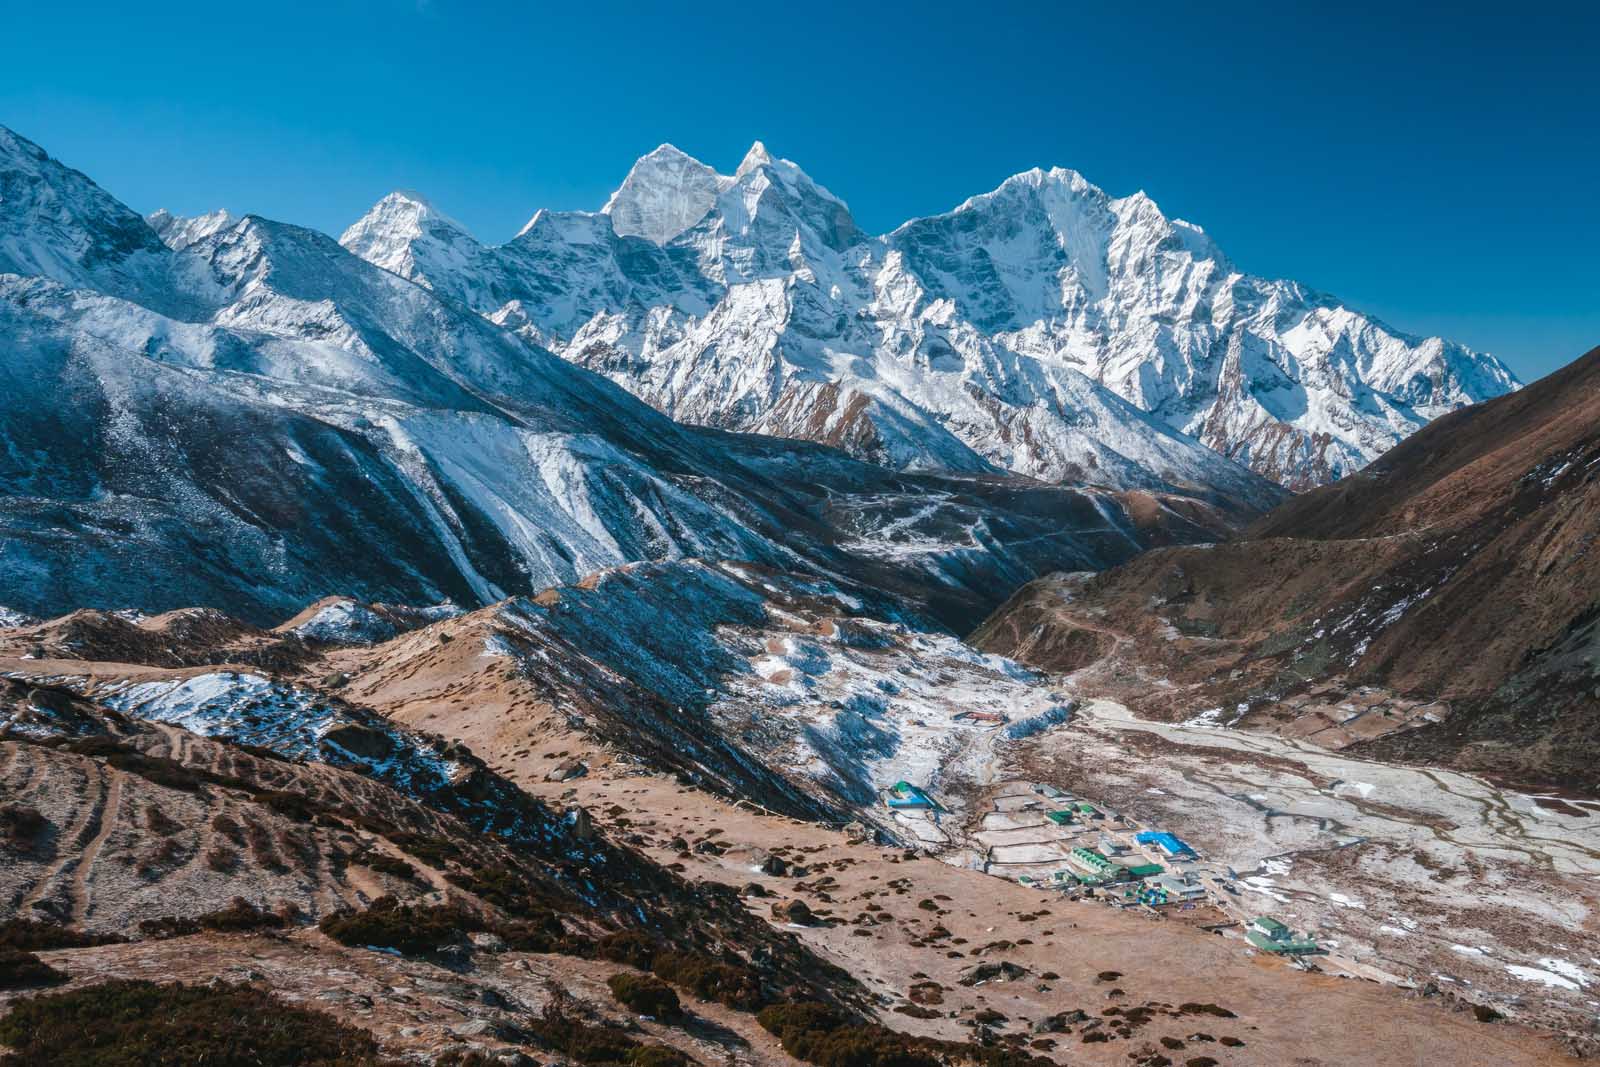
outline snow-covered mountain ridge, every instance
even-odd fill
[[[885,236],[863,234],[843,201],[758,142],[728,177],[666,144],[641,158],[599,213],[539,211],[510,243],[488,247],[416,196],[392,194],[343,234],[342,243],[363,258],[434,289],[594,370],[682,421],[828,442],[901,469],[1009,470],[1050,481],[1086,481],[1122,488],[1206,486],[1249,497],[1253,487],[1211,454],[1220,453],[1291,489],[1321,484],[1354,471],[1438,415],[1518,387],[1501,362],[1439,338],[1412,338],[1297,283],[1240,273],[1197,225],[1166,218],[1147,195],[1113,198],[1070,169],[1029,170],[945,214],[910,221]]]
[[[42,615],[88,606],[156,611],[196,603],[263,620],[330,593],[390,602],[484,604],[636,560],[735,559],[819,573],[889,598],[884,611],[925,613],[959,629],[1006,591],[1042,572],[1107,567],[1151,544],[1215,539],[1261,510],[1220,492],[1122,494],[1095,487],[1047,487],[1002,473],[905,474],[812,443],[733,434],[677,423],[612,383],[441,293],[357,257],[324,234],[255,216],[141,217],[22,137],[0,132],[0,493],[0,605]],[[415,198],[397,198],[389,235],[460,232]],[[416,242],[414,264],[444,264],[429,241]]]

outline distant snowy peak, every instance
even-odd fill
[[[910,469],[1006,469],[1050,480],[1081,479],[1122,489],[1179,484],[1240,489],[1229,459],[1289,488],[1301,489],[1352,473],[1439,414],[1515,389],[1518,383],[1499,361],[1445,340],[1409,337],[1292,281],[1262,279],[1239,272],[1200,226],[1167,217],[1144,192],[1114,198],[1074,170],[1025,170],[947,213],[911,220],[881,238],[860,231],[843,200],[758,142],[729,176],[666,144],[638,160],[599,214],[539,211],[512,243],[483,247],[463,232],[381,204],[345,236],[346,248],[447,295],[614,381],[679,420],[836,443],[864,458]],[[1132,420],[1096,388],[1102,387],[1149,416]],[[1186,435],[1227,460],[1197,461]]]
[[[639,236],[661,247],[705,222],[715,225],[725,239],[749,238],[756,227],[787,229],[790,237],[804,229],[823,244],[837,250],[865,236],[854,223],[844,202],[812,179],[794,162],[773,157],[760,140],[753,144],[732,176],[723,175],[668,143],[640,158],[601,210],[611,219],[615,234],[622,237]]]
[[[187,258],[174,255],[150,224],[80,173],[59,163],[36,144],[0,126],[0,273],[45,277],[72,288],[94,289],[137,301],[186,319],[200,316],[213,300],[203,271]]]
[[[694,159],[670,144],[663,144],[636,162],[621,185],[600,210],[609,217],[618,236],[640,236],[661,246],[697,223],[716,205],[718,196],[730,181],[721,177],[714,169]]]
[[[240,220],[225,209],[220,209],[197,216],[179,216],[162,209],[146,217],[147,222],[169,248],[175,251],[184,251],[219,232],[236,224]]]
[[[422,275],[418,280],[426,281],[433,274],[466,266],[479,249],[478,243],[462,225],[440,211],[417,193],[397,190],[382,198],[369,213],[344,232],[339,241],[347,250],[376,265],[403,276]]]

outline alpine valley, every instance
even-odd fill
[[[1200,228],[1060,169],[1027,171],[945,213],[870,236],[837,195],[757,143],[729,176],[664,145],[640,159],[598,212],[540,211],[506,244],[483,244],[416,193],[389,194],[339,238],[254,215],[142,216],[31,141],[0,132],[0,1067],[177,1064],[673,1067],[1271,1067],[1386,1063],[1563,1065],[1600,1052],[1593,1001],[1600,982],[1599,649],[1592,575],[1599,351],[1525,390],[1498,360],[1443,339],[1411,337],[1298,284],[1240,273]]]

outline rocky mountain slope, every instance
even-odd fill
[[[1052,755],[1105,772],[1166,771],[1164,797],[1187,775],[1272,772],[1257,787],[1277,791],[1298,783],[1284,760],[1261,767],[1110,741],[1048,713],[1032,733],[960,718],[973,708],[1050,709],[1055,695],[1030,672],[943,635],[876,620],[850,595],[800,575],[690,563],[639,564],[466,615],[433,618],[327,600],[268,630],[197,611],[139,620],[88,612],[0,632],[0,935],[54,973],[44,991],[9,988],[17,963],[0,953],[0,1012],[48,1010],[61,993],[91,998],[105,981],[228,983],[271,998],[260,1011],[310,1007],[370,1035],[386,1054],[416,1064],[685,1063],[630,1051],[636,1044],[676,1050],[699,1064],[835,1063],[756,1008],[822,1000],[855,1028],[829,1041],[867,1065],[1027,1067],[1204,1061],[1215,1067],[1491,1055],[1498,1064],[1569,1063],[1547,1032],[1564,1030],[1582,990],[1529,996],[1526,982],[1475,972],[1471,995],[1420,994],[1296,971],[1208,930],[1200,913],[1137,914],[1028,887],[987,863],[934,862],[926,853],[876,842],[866,820],[909,840],[911,825],[881,808],[875,789],[901,775],[928,782],[948,810],[926,826],[955,845],[974,833],[996,861],[1028,852],[1038,794],[1013,776]],[[1486,858],[1556,897],[1571,877],[1501,857],[1496,818],[1469,827]],[[1518,961],[1550,934],[1551,918],[1536,913],[1514,943],[1475,937]],[[1414,835],[1416,814],[1397,796],[1374,810]],[[1167,802],[1135,784],[1123,811]],[[32,1042],[24,1050],[46,1065],[66,1052]],[[81,1028],[105,1024],[93,1001],[75,1016]],[[1278,820],[1278,832],[1304,844],[1308,827]],[[1456,971],[1447,951],[1425,957],[1432,971]],[[1330,884],[1352,892],[1354,875],[1332,870]],[[1587,936],[1557,929],[1574,954]],[[1043,782],[1083,773],[1052,766]],[[630,655],[617,634],[643,635]]]
[[[0,342],[7,388],[0,402],[0,592],[7,608],[44,615],[84,606],[160,611],[206,603],[263,623],[331,592],[402,603],[485,604],[632,560],[708,556],[804,567],[906,596],[909,610],[931,612],[953,624],[992,605],[997,593],[1053,566],[1106,566],[1150,543],[1209,538],[1255,513],[1255,497],[1214,488],[1128,493],[1092,488],[1049,488],[1004,474],[902,475],[829,449],[681,426],[598,376],[447,298],[354,256],[324,235],[257,217],[143,218],[9,130],[0,141]]]
[[[1113,663],[1125,689],[1157,677],[1180,683],[1146,687],[1136,698],[1144,710],[1170,718],[1217,708],[1220,721],[1316,733],[1319,743],[1353,744],[1372,754],[1434,760],[1593,790],[1599,742],[1595,539],[1600,532],[1600,349],[1519,392],[1440,419],[1349,480],[1300,496],[1265,516],[1235,541],[1206,548],[1157,550],[1105,575],[1047,579],[1022,590],[978,631],[977,643],[1059,671]],[[1368,728],[1374,707],[1387,717],[1388,728]]]
[[[1143,193],[1115,199],[1070,170],[1030,170],[942,215],[913,220],[882,237],[863,234],[840,198],[757,143],[730,177],[666,144],[640,159],[600,213],[541,211],[506,245],[486,246],[415,194],[393,193],[347,230],[341,241],[349,250],[525,333],[684,421],[822,441],[906,469],[1009,470],[1052,481],[1085,480],[1119,488],[1205,487],[1262,502],[1271,500],[1215,452],[1295,490],[1352,473],[1435,416],[1517,387],[1500,362],[1442,339],[1410,337],[1295,283],[1241,274],[1197,226],[1165,217]]]

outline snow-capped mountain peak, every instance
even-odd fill
[[[71,288],[93,289],[135,300],[185,319],[204,315],[215,300],[203,271],[187,257],[175,255],[146,220],[98,187],[85,175],[58,162],[35,144],[0,125],[0,272],[45,277]]]
[[[424,275],[443,269],[459,269],[476,253],[478,243],[462,224],[440,211],[421,195],[410,191],[395,191],[385,196],[363,217],[345,231],[339,240],[348,250],[376,265],[403,276]]]
[[[915,219],[878,238],[860,231],[843,200],[757,141],[729,176],[666,144],[637,161],[601,213],[541,212],[516,240],[499,248],[402,235],[376,251],[345,240],[358,254],[456,298],[595,370],[681,420],[838,442],[873,460],[909,467],[1002,468],[1051,479],[1079,478],[1119,487],[1180,482],[1238,486],[1228,463],[1209,471],[1179,446],[1133,447],[1134,438],[1186,435],[1284,485],[1299,489],[1350,473],[1440,413],[1517,387],[1500,362],[1447,341],[1409,337],[1299,284],[1244,275],[1198,225],[1167,217],[1143,191],[1115,198],[1073,169],[1033,167],[939,215]],[[1105,389],[1149,416],[1123,426],[1124,409],[1092,390]]]
[[[600,210],[609,216],[618,236],[641,236],[661,246],[697,223],[715,206],[719,194],[730,183],[713,169],[669,144],[663,144],[636,162],[623,182]]]
[[[741,177],[761,166],[773,164],[774,160],[761,140],[755,140],[735,171],[735,177]]]
[[[162,208],[147,216],[146,220],[167,246],[175,251],[185,251],[198,242],[236,224],[238,219],[224,208],[196,216],[178,216]]]

